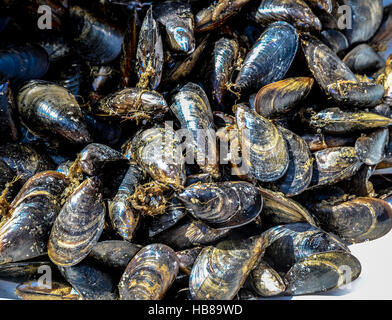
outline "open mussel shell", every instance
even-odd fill
[[[67,282],[70,283],[79,295],[81,300],[116,300],[118,297],[116,282],[112,275],[107,272],[102,268],[97,266],[89,260],[88,261],[84,261],[76,265],[69,267],[59,267],[60,272]]]
[[[161,233],[157,236],[156,240],[160,242],[168,245],[176,250],[180,250],[197,246],[202,245],[206,245],[217,242],[225,238],[229,233],[231,229],[223,229],[219,230],[211,228],[206,224],[198,220],[192,220],[190,219],[180,224],[178,224],[171,228]]]
[[[164,58],[163,47],[162,40],[158,25],[153,16],[153,11],[151,7],[147,12],[142,24],[139,35],[139,39],[137,47],[136,62],[137,74],[143,85],[150,88],[154,90],[158,87],[161,81]]]
[[[276,225],[289,224],[301,222],[307,223],[311,225],[316,226],[316,222],[310,213],[301,205],[292,199],[286,197],[280,193],[275,192],[262,188],[258,188],[263,196],[264,203],[263,208],[261,215],[262,220],[265,225],[273,226]]]
[[[314,215],[318,218],[323,229],[329,232],[332,232],[341,238],[351,243],[358,243],[376,239],[381,237],[388,233],[392,227],[392,210],[390,206],[386,201],[380,199],[363,197],[335,204],[321,203],[316,205],[314,209]]]
[[[61,196],[68,184],[66,177],[62,174],[54,171],[45,171],[34,176],[28,180],[10,205],[10,209],[5,218],[1,221],[0,228],[0,264],[8,262],[14,262],[29,259],[40,256],[45,255],[47,251],[47,243],[50,231],[55,220],[61,208],[60,204]]]
[[[44,81],[30,81],[20,89],[17,98],[17,102],[19,114],[24,125],[33,133],[38,136],[62,138],[71,143],[78,144],[84,144],[90,142],[90,136],[79,105],[74,96],[63,87],[56,84]]]
[[[140,216],[133,208],[129,199],[134,193],[136,188],[144,179],[144,174],[141,168],[136,165],[131,164],[121,183],[116,195],[108,202],[109,216],[112,225],[116,232],[125,240],[131,241],[138,225],[139,224]]]
[[[203,89],[198,85],[194,83],[188,83],[173,97],[173,102],[170,108],[181,124],[181,128],[187,130],[186,135],[187,145],[194,150],[196,162],[204,172],[211,174],[214,178],[219,178],[219,159],[215,134],[213,127],[213,116],[210,104],[207,96]],[[207,151],[205,145],[208,144]]]
[[[85,180],[73,193],[65,203],[56,219],[51,232],[48,244],[48,254],[50,258],[56,265],[63,266],[72,266],[77,264],[85,258],[90,252],[92,248],[97,242],[103,230],[105,219],[105,207],[102,201],[101,184],[98,178],[94,177]]]
[[[288,23],[282,21],[271,24],[260,37],[247,55],[235,82],[235,88],[240,91],[244,91],[257,90],[270,83],[281,80],[287,72],[297,52],[298,46],[298,35],[294,27]]]
[[[348,248],[337,236],[328,233],[318,228],[305,223],[296,223],[273,227],[264,232],[263,236],[267,244],[265,256],[276,271],[285,273],[296,263],[314,254],[330,251],[338,251],[349,252]]]
[[[142,246],[127,241],[121,240],[107,240],[98,242],[92,249],[89,255],[89,259],[95,261],[99,264],[108,268],[114,269],[123,272],[127,266],[130,261],[142,247]]]
[[[310,126],[316,129],[321,129],[323,132],[333,134],[344,134],[377,128],[387,127],[392,125],[392,119],[374,113],[366,112],[355,112],[343,111],[338,108],[329,108],[316,113],[318,114],[313,115],[310,121]]]
[[[197,183],[188,187],[177,196],[184,203],[187,210],[197,219],[199,219],[214,229],[218,229],[235,228],[249,223],[255,219],[259,215],[262,210],[263,204],[263,199],[260,192],[254,185],[247,182],[222,182],[218,183],[211,183],[201,184]]]
[[[194,24],[194,18],[192,13],[190,4],[183,2],[166,1],[161,3],[156,4],[153,8],[153,12],[158,22],[164,25],[169,45],[172,50],[188,54],[192,53],[195,49]]]
[[[376,32],[380,25],[382,21],[383,15],[383,0],[366,1],[368,0],[343,0],[342,4],[343,4],[351,8],[352,14],[352,26],[346,29],[346,36],[349,41],[350,45],[360,42],[364,42],[370,39]]]
[[[278,130],[282,133],[286,141],[290,160],[288,169],[284,177],[274,183],[275,188],[287,196],[294,196],[299,194],[306,190],[306,188],[310,185],[313,172],[313,158],[306,143],[302,138],[291,131],[280,126],[278,126]]]
[[[77,6],[71,6],[69,9],[70,23],[69,21],[70,35],[72,37],[74,48],[82,58],[92,63],[97,65],[110,63],[120,55],[122,46],[123,37],[120,31],[115,26],[111,25],[95,16],[89,12]]]
[[[50,286],[39,282],[40,281],[29,281],[18,285],[15,290],[15,294],[24,300],[79,300],[80,296],[77,292],[73,290],[72,286],[64,282],[54,281],[51,282]]]
[[[361,161],[368,165],[376,165],[382,161],[386,156],[387,147],[389,140],[389,131],[386,127],[375,131],[367,136],[365,136],[358,138],[355,144],[355,150],[358,157]]]
[[[172,128],[168,127],[163,128],[152,128],[139,132],[132,140],[129,148],[126,153],[130,155],[138,164],[141,167],[149,173],[152,178],[158,182],[171,186],[174,188],[181,188],[184,186],[186,178],[185,167],[185,159],[182,153],[181,142]]]
[[[313,174],[311,183],[308,189],[333,184],[352,176],[358,171],[362,164],[357,155],[354,147],[336,147],[322,150],[314,153],[315,160],[313,166]]]
[[[268,118],[277,117],[286,113],[292,109],[297,104],[301,101],[306,98],[313,86],[314,81],[313,78],[307,77],[298,77],[296,78],[289,78],[267,85],[260,89],[255,98],[254,105],[255,111],[262,116]]]
[[[321,22],[308,6],[303,0],[287,0],[283,1],[279,0],[262,0],[259,5],[254,18],[257,23],[263,25],[268,25],[273,22],[280,21],[285,21],[293,24],[296,28],[304,30],[311,30],[320,31],[322,28]]]
[[[242,163],[248,170],[248,174],[258,180],[264,182],[276,181],[282,177],[287,171],[289,164],[289,155],[286,143],[282,134],[272,122],[250,110],[245,105],[238,105],[236,108],[236,121],[241,139]]]
[[[361,265],[357,258],[348,252],[336,251],[329,252],[324,252],[311,255],[301,261],[294,264],[287,273],[284,278],[287,287],[284,295],[301,295],[318,293],[333,289],[349,283],[357,279],[361,272]]]
[[[286,288],[284,281],[280,275],[263,259],[262,259],[251,272],[248,279],[247,278],[247,283],[253,291],[255,291],[257,295],[264,297],[276,296],[283,293]]]
[[[229,240],[221,242],[214,246],[205,247],[198,256],[193,266],[189,281],[189,286],[191,298],[195,300],[232,300],[244,283],[247,277],[259,259],[263,252],[263,237],[254,237],[243,240]]]
[[[178,273],[179,269],[178,259],[175,252],[168,246],[161,244],[152,244],[145,247],[136,254],[126,268],[118,286],[121,300],[161,300],[174,281]]]
[[[127,88],[107,96],[100,100],[96,108],[97,112],[103,113],[105,115],[116,117],[120,117],[129,120],[149,119],[158,120],[162,118],[169,109],[165,100],[161,94],[155,91],[150,91],[139,88]]]

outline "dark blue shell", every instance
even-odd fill
[[[298,35],[295,28],[287,22],[281,21],[270,25],[260,37],[254,45],[246,57],[236,81],[236,88],[241,91],[257,90],[270,83],[278,81],[284,77],[290,66],[297,52],[298,46]]]
[[[49,58],[45,49],[38,45],[28,44],[12,47],[6,50],[0,50],[0,74],[5,78],[18,82],[22,82],[34,79],[41,79],[46,73],[49,66]]]

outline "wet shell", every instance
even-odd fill
[[[382,86],[376,83],[368,82],[359,82],[353,72],[340,59],[330,48],[315,37],[308,34],[301,34],[301,40],[302,48],[308,63],[308,65],[314,77],[320,86],[325,92],[329,96],[334,99],[337,103],[342,104],[359,107],[368,107],[375,106],[381,99],[383,95],[383,90]]]
[[[357,155],[360,160],[368,165],[376,165],[384,159],[386,155],[386,151],[389,140],[389,131],[387,128],[383,128],[376,131],[366,136],[358,138],[355,144],[355,150]]]
[[[174,188],[181,188],[184,186],[186,178],[185,169],[185,158],[183,157],[180,142],[175,133],[174,130],[169,127],[163,128],[154,128],[143,131],[136,135],[133,139],[127,153],[129,153],[138,164],[141,167],[148,172],[153,179],[161,183],[172,186]]]
[[[23,123],[30,131],[39,136],[60,138],[76,144],[82,144],[90,142],[90,137],[80,108],[74,96],[64,88],[56,84],[44,81],[31,81],[21,88],[17,97],[17,102],[19,114]]]
[[[183,218],[188,214],[183,203],[176,197],[173,197],[167,205],[165,213],[159,216],[152,218],[149,224],[149,236],[152,237],[168,229],[176,224]]]
[[[203,32],[212,30],[217,28],[224,24],[229,18],[238,13],[243,6],[251,0],[234,0],[230,1],[224,0],[220,0],[217,2],[212,3],[209,7],[203,9],[196,14],[195,19],[195,26],[196,32]]]
[[[22,144],[13,144],[9,143],[2,146],[0,146],[0,160],[6,164],[13,172],[19,176],[22,183],[26,182],[30,178],[34,175],[42,171],[54,169],[55,167],[49,156],[41,152],[39,152],[32,147],[28,145]],[[4,171],[4,175],[6,175],[6,171]]]
[[[221,182],[219,183],[193,184],[177,196],[184,203],[187,210],[197,219],[199,219],[211,227],[215,229],[235,228],[249,223],[258,217],[263,207],[263,200],[261,194],[256,187],[249,183],[245,182]]]
[[[392,123],[392,119],[374,113],[364,112],[346,112],[336,108],[330,108],[321,111],[313,116],[311,117],[310,126],[316,128],[320,128],[324,133],[339,134],[349,133],[377,128],[389,127]]]
[[[189,287],[192,300],[229,300],[233,299],[243,284],[263,252],[263,237],[255,237],[243,240],[230,240],[221,242],[215,246],[210,246],[203,249],[194,263],[189,280]]]
[[[118,286],[121,300],[158,300],[162,299],[166,292],[170,287],[174,281],[179,271],[179,263],[175,252],[167,246],[162,244],[152,244],[143,248],[129,263],[122,277]]]
[[[194,263],[203,248],[201,247],[196,247],[188,249],[176,252],[179,262],[179,266],[181,271],[188,275],[190,275]]]
[[[320,37],[320,38],[333,52],[338,53],[349,48],[348,40],[347,39],[342,32],[341,32],[337,30],[329,29],[321,32]]]
[[[347,38],[349,41],[350,45],[359,42],[364,42],[370,39],[376,32],[380,25],[382,21],[383,13],[383,0],[375,0],[371,1],[363,0],[343,0],[343,4],[349,6],[352,11],[352,24],[351,28],[347,28],[346,33]]]
[[[169,107],[180,122],[186,139],[186,145],[194,150],[196,162],[204,172],[211,174],[215,178],[219,178],[219,159],[213,121],[213,116],[208,98],[203,89],[195,83],[188,83],[174,96],[172,105]]]
[[[172,50],[182,52],[188,54],[192,53],[195,49],[194,26],[194,18],[189,4],[183,2],[179,2],[165,1],[167,2],[159,3],[153,7],[153,12],[158,22],[164,25],[169,44]]]
[[[9,141],[17,141],[18,137],[18,132],[15,124],[14,115],[14,102],[13,95],[10,88],[10,83],[5,81],[0,81],[0,134],[2,138],[2,142]]]
[[[278,22],[270,25],[259,38],[247,55],[235,82],[235,89],[243,91],[257,90],[266,85],[280,80],[284,77],[290,66],[297,52],[298,44],[298,36],[294,27],[285,22]]]
[[[347,247],[339,238],[320,229],[304,223],[297,223],[274,227],[266,231],[263,235],[268,244],[265,253],[265,257],[269,259],[271,265],[276,271],[285,273],[296,263],[314,254],[331,251],[338,251],[349,252]]]
[[[65,280],[72,285],[79,295],[81,300],[115,300],[118,298],[116,284],[111,275],[93,264],[89,261],[83,261],[77,265],[69,267],[59,267],[61,273]]]
[[[25,260],[20,262],[8,263],[0,265],[0,279],[3,280],[15,282],[21,282],[38,279],[42,273],[40,275],[39,271],[51,269],[54,277],[56,269],[54,264],[44,258],[40,259]]]
[[[29,80],[42,78],[48,70],[49,66],[49,58],[45,49],[38,45],[28,44],[12,47],[7,50],[0,50],[0,75],[8,79],[21,83]]]
[[[56,265],[69,267],[75,265],[81,261],[88,255],[92,248],[97,242],[103,230],[105,215],[105,208],[100,190],[100,181],[95,177],[87,179],[77,188],[64,205],[55,221],[48,243],[48,254],[50,258]]]
[[[333,6],[334,0],[305,0],[312,8],[316,8],[324,11],[327,13],[331,13],[333,9]]]
[[[353,49],[344,57],[343,61],[354,73],[359,74],[370,74],[373,72],[377,71],[384,66],[384,61],[369,45],[365,44],[361,44]]]
[[[172,70],[171,70],[167,76],[167,81],[171,81],[176,82],[187,77],[194,69],[205,50],[208,44],[208,40],[209,36],[208,35],[202,40],[201,40],[196,49],[183,60],[176,63]]]
[[[231,39],[223,37],[216,42],[215,42],[212,61],[213,66],[210,80],[212,91],[213,99],[219,104],[223,104],[223,98],[225,94],[226,90],[226,86],[231,79],[232,69],[237,60],[239,53],[239,44],[235,39]]]
[[[141,169],[136,165],[131,164],[119,188],[117,193],[113,199],[109,201],[108,206],[111,223],[114,229],[123,239],[131,241],[139,222],[140,216],[132,207],[129,199],[134,193],[136,187],[144,180],[144,175]]]
[[[80,153],[80,158],[79,162],[82,170],[85,173],[92,176],[97,175],[101,173],[108,168],[112,168],[126,162],[127,160],[121,153],[105,145],[97,143],[91,143],[84,148]]]
[[[218,230],[211,228],[203,222],[196,220],[188,220],[181,224],[177,225],[158,235],[157,241],[164,243],[177,250],[181,250],[192,247],[202,245],[206,245],[210,244],[215,243],[225,238],[229,233],[231,229],[226,229]]]
[[[236,109],[236,121],[241,139],[242,164],[248,171],[249,175],[263,182],[275,181],[282,177],[287,171],[289,164],[289,156],[286,143],[282,134],[273,123],[245,107],[239,104]]]
[[[347,252],[335,251],[314,254],[293,265],[284,278],[284,280],[287,285],[285,293],[287,295],[297,295],[312,294],[333,289],[349,283],[357,279],[361,272],[361,265],[357,258]]]
[[[130,261],[143,246],[135,244],[127,241],[119,240],[107,240],[98,242],[92,249],[88,257],[90,260],[94,260],[97,264],[119,271],[123,272],[127,266]]]
[[[306,142],[308,146],[310,151],[313,152],[319,151],[328,148],[337,147],[350,146],[355,143],[355,137],[340,136],[336,136],[320,134],[308,134],[310,133],[300,136]]]
[[[358,243],[366,241],[378,239],[388,233],[392,227],[392,208],[386,201],[373,198],[358,198],[353,200],[335,204],[331,204],[323,203],[316,205],[314,212],[325,231],[332,232],[350,243]]]
[[[274,187],[287,196],[294,196],[303,192],[309,185],[311,181],[313,172],[313,158],[305,141],[301,137],[290,131],[278,125],[278,129],[283,135],[287,144],[290,162],[288,169],[284,177],[274,183]]]
[[[303,0],[262,0],[255,15],[255,21],[260,24],[265,26],[277,21],[285,21],[291,23],[297,28],[304,30],[315,30],[320,31],[322,27],[320,20],[317,17]]]
[[[160,83],[162,74],[163,62],[164,62],[163,47],[162,41],[158,25],[153,16],[152,8],[150,8],[146,14],[139,35],[139,40],[137,48],[136,61],[137,74],[140,80],[144,78],[148,87],[154,90],[157,88]],[[140,84],[144,87],[144,83]]]
[[[352,176],[358,171],[362,164],[362,163],[357,156],[354,147],[337,147],[335,148],[330,148],[319,151],[314,154],[315,161],[313,167],[313,174],[311,184],[309,189],[326,185],[330,185]]]
[[[74,48],[82,58],[94,64],[98,65],[110,63],[120,55],[122,46],[123,38],[122,34],[115,26],[107,24],[106,22],[96,17],[82,8],[73,5],[69,10],[70,20],[70,32],[73,39]]]
[[[305,77],[299,77],[297,78],[290,78],[273,83],[263,87],[258,92],[255,98],[254,105],[255,111],[262,116],[268,118],[277,117],[286,113],[291,110],[300,102],[305,99],[311,90],[314,82],[313,78]]]
[[[316,226],[316,222],[310,213],[301,205],[295,201],[289,198],[284,197],[282,194],[268,190],[263,188],[259,188],[264,200],[264,206],[261,215],[263,222],[263,224],[272,226],[277,225],[290,224],[300,222],[305,222],[311,225]]]
[[[1,221],[0,232],[0,263],[12,262],[24,260],[40,256],[45,255],[47,251],[47,241],[54,222],[61,209],[60,202],[60,198],[68,183],[67,179],[60,173],[53,171],[45,171],[36,175],[29,179],[12,202],[11,207],[6,217]]]
[[[97,112],[106,115],[123,118],[131,120],[148,119],[158,120],[162,118],[169,109],[167,104],[162,95],[155,91],[149,91],[138,88],[127,88],[107,96],[100,101],[96,108]]]
[[[79,300],[79,295],[73,289],[70,285],[64,282],[52,281],[50,288],[44,285],[38,281],[29,281],[18,285],[15,290],[15,294],[24,300]]]

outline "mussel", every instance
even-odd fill
[[[188,187],[177,196],[184,203],[187,210],[197,219],[199,219],[214,229],[218,229],[235,228],[246,224],[257,218],[261,211],[263,206],[263,199],[260,192],[252,184],[245,182],[224,182],[220,183],[211,183],[201,184],[197,183]]]
[[[0,223],[0,263],[14,262],[33,258],[46,254],[47,250],[47,242],[49,237],[50,231],[61,208],[60,204],[62,194],[69,183],[63,174],[53,171],[45,171],[35,175],[27,181],[16,197],[10,205],[10,210]]]
[[[174,251],[166,245],[160,244],[152,244],[145,247],[136,254],[130,262],[124,272],[119,284],[120,299],[125,300],[157,300],[162,299],[166,292],[172,284],[179,270],[179,264],[178,259]]]
[[[20,89],[17,98],[17,102],[19,114],[23,123],[30,131],[39,136],[50,137],[55,137],[76,144],[87,144],[91,139],[84,120],[80,107],[74,96],[64,88],[56,84],[44,81],[34,81],[29,82]]]
[[[74,266],[84,259],[90,252],[92,248],[97,242],[103,230],[105,215],[105,207],[102,201],[102,195],[100,190],[101,184],[98,178],[93,177],[85,180],[72,194],[62,208],[55,221],[52,229],[48,243],[48,254],[50,258],[56,265],[67,267]]]

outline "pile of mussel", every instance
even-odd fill
[[[350,251],[349,245],[378,239],[391,231],[392,223],[392,5],[383,7],[383,0],[167,0],[163,1],[95,0],[1,0],[0,9],[0,279],[17,282],[16,295],[23,299],[93,300],[98,299],[175,299],[222,300],[315,294],[343,286],[357,279],[361,273],[361,263]]]

